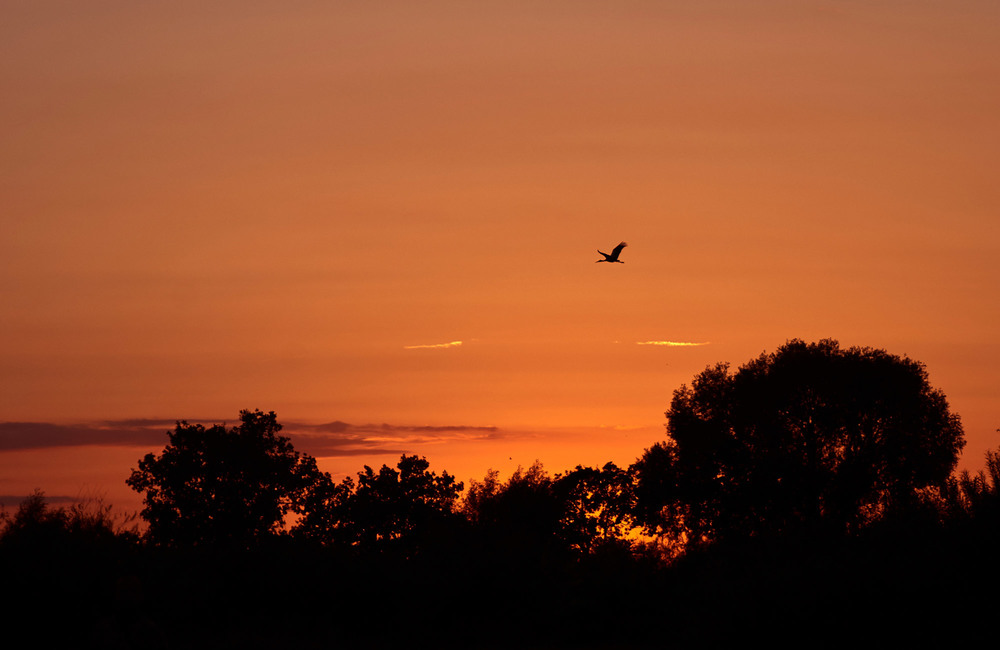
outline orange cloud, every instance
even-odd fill
[[[463,342],[459,340],[446,343],[434,344],[402,346],[406,349],[444,349],[462,346]]]

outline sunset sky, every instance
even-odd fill
[[[1000,4],[990,0],[671,1],[427,2],[0,0],[0,495],[25,495],[36,487],[57,496],[103,496],[116,504],[138,500],[123,483],[141,455],[161,449],[174,420],[234,423],[241,408],[275,411],[295,444],[338,477],[415,452],[465,481],[541,460],[550,472],[613,461],[625,466],[660,438],[672,391],[715,362],[743,363],[794,338],[876,347],[921,361],[963,421],[968,443],[960,465],[978,471],[986,449],[1000,446],[1000,300]],[[628,241],[619,264],[594,264],[620,241]]]

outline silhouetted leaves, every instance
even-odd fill
[[[415,552],[429,536],[440,532],[455,516],[455,505],[463,486],[445,471],[439,476],[429,470],[429,462],[424,458],[402,455],[395,469],[384,465],[376,472],[367,465],[357,476],[357,483],[350,476],[337,486],[325,480],[312,487],[306,501],[303,518],[293,532],[325,544],[342,544],[364,550],[398,551],[406,555]]]
[[[134,516],[113,513],[111,506],[98,499],[83,501],[66,508],[50,506],[42,491],[37,491],[24,499],[13,514],[0,513],[0,573],[3,577],[0,606],[10,627],[9,634],[21,636],[19,644],[34,647],[52,647],[85,646],[90,627],[104,614],[100,607],[109,607],[114,593],[114,569],[128,563],[139,549],[139,537],[133,524]]]
[[[37,490],[22,501],[14,514],[0,513],[0,543],[16,551],[28,548],[66,551],[69,546],[97,548],[119,543],[125,544],[139,542],[139,533],[134,514],[114,513],[111,505],[100,499],[92,499],[74,503],[69,508],[49,506],[43,491]]]
[[[241,424],[230,428],[220,424],[209,428],[180,421],[169,435],[169,443],[160,456],[147,454],[127,480],[128,485],[145,496],[142,517],[149,523],[148,538],[155,543],[179,546],[217,545],[232,547],[250,547],[280,531],[289,512],[302,510],[305,498],[316,481],[323,480],[313,458],[296,452],[287,437],[277,435],[281,428],[274,413],[241,411]]]
[[[987,452],[985,471],[950,475],[962,443],[961,427],[940,392],[930,388],[921,365],[880,351],[794,341],[731,372],[725,364],[711,367],[674,393],[666,441],[650,448],[631,466],[578,467],[553,477],[538,462],[503,481],[495,470],[464,489],[448,472],[432,473],[427,459],[403,454],[395,467],[368,468],[336,484],[310,457],[295,452],[272,413],[242,411],[237,427],[176,425],[161,456],[147,454],[127,482],[145,496],[146,541],[101,503],[52,509],[37,492],[11,514],[0,512],[0,572],[5,578],[6,613],[41,647],[77,646],[88,637],[99,647],[269,648],[273,647],[400,646],[425,637],[442,647],[617,647],[767,642],[772,643],[849,642],[876,629],[894,644],[950,640],[957,620],[964,630],[992,630],[993,604],[989,599],[961,598],[997,581],[994,554],[1000,533],[1000,451]],[[654,538],[636,539],[636,525]],[[68,626],[45,625],[55,615]]]
[[[463,512],[491,550],[486,552],[525,557],[534,552],[545,554],[562,545],[561,539],[563,511],[563,503],[554,490],[553,481],[538,461],[526,470],[519,467],[506,482],[501,483],[496,471],[489,472],[482,482],[473,481],[463,504]]]
[[[521,554],[548,553],[565,554],[569,552],[587,555],[602,545],[618,545],[628,549],[631,544],[629,537],[635,527],[633,476],[610,462],[600,469],[580,466],[564,474],[550,477],[538,461],[526,470],[519,467],[506,482],[501,482],[496,471],[491,470],[481,482],[473,481],[463,503],[463,513],[472,525],[496,552],[509,556]]]
[[[635,493],[633,476],[630,470],[624,470],[609,462],[600,469],[580,466],[565,474],[557,476],[553,488],[562,504],[563,513],[560,522],[564,539],[574,548],[585,553],[593,552],[598,546],[616,543],[628,545],[627,541],[636,525],[635,518]]]
[[[862,348],[841,349],[835,341],[826,340],[812,345],[792,340],[772,355],[763,355],[730,374],[726,365],[713,366],[676,391],[668,414],[668,441],[647,451],[636,467],[639,474],[640,513],[647,527],[693,542],[801,531],[841,533],[853,531],[892,512],[904,510],[918,504],[922,490],[944,485],[964,444],[959,418],[951,413],[942,392],[931,388],[921,364],[877,350]]]

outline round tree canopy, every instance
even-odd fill
[[[648,527],[692,541],[761,535],[820,527],[848,532],[915,502],[922,490],[943,484],[953,470],[964,442],[960,419],[951,413],[943,393],[930,387],[923,364],[879,350],[854,347],[842,350],[834,339],[809,344],[793,339],[772,354],[763,354],[732,373],[726,363],[710,367],[675,391],[668,416],[668,440],[647,451],[638,463],[641,506]]]

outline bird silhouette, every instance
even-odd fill
[[[605,257],[603,259],[595,261],[598,263],[603,262],[615,263],[613,262],[621,263],[625,263],[618,259],[618,258],[623,248],[627,246],[627,243],[623,241],[614,248],[611,254],[608,254],[598,250],[599,253]]]

